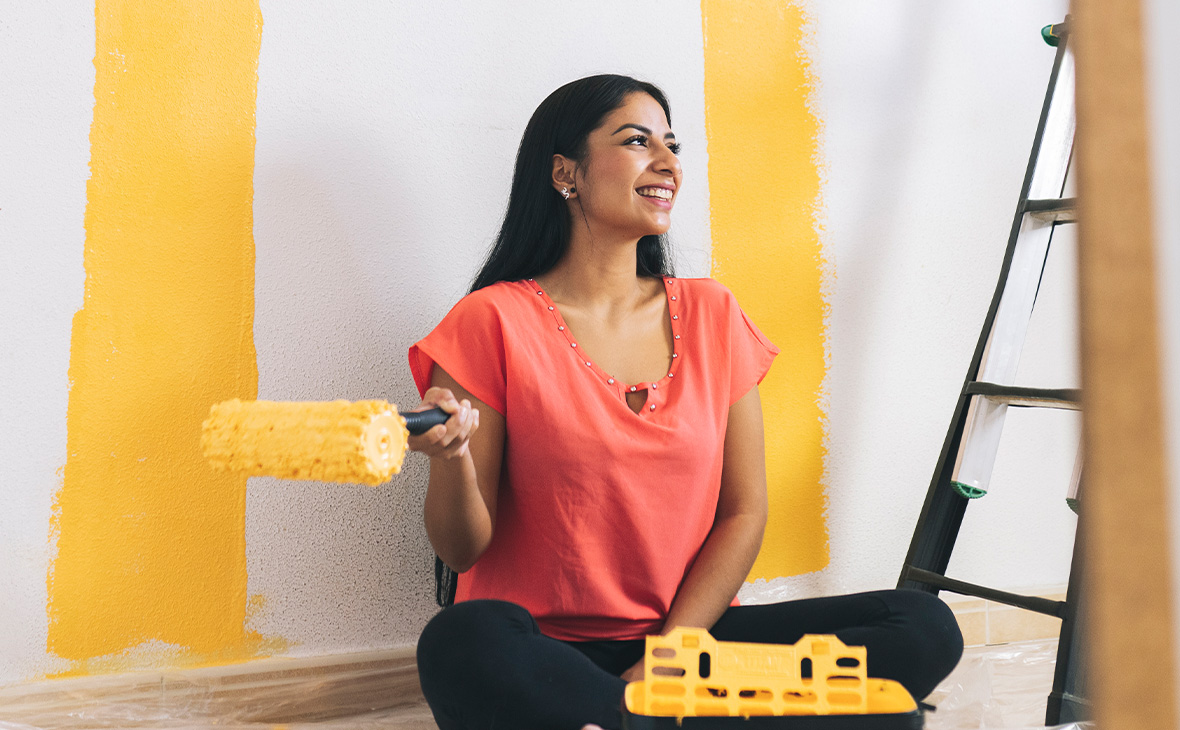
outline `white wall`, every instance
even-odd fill
[[[823,122],[826,170],[824,246],[835,266],[831,291],[829,400],[830,404],[829,520],[832,536],[832,564],[812,585],[825,593],[887,587],[895,583],[997,280],[1054,54],[1038,35],[1041,26],[1064,19],[1065,1],[1028,3],[859,2],[814,4],[817,31],[812,42],[821,82],[817,109]],[[1075,520],[1063,502],[1078,440],[1075,414],[1010,411],[990,495],[969,505],[949,574],[999,587],[1018,588],[1065,583]],[[1077,386],[1072,237],[1058,236],[1021,366],[1020,383],[1062,387]]]
[[[48,669],[45,663],[47,580],[50,547],[49,532],[52,498],[61,483],[60,468],[65,464],[69,353],[72,317],[83,301],[82,242],[90,147],[88,138],[94,101],[94,8],[71,4],[50,10],[38,4],[17,3],[5,8],[0,24],[0,201],[0,613],[0,682]]]
[[[1174,608],[1180,605],[1180,495],[1177,487],[1180,483],[1180,289],[1175,285],[1180,279],[1180,48],[1173,42],[1180,30],[1180,7],[1164,0],[1146,0],[1143,4],[1143,25],[1151,171],[1153,221],[1157,259],[1157,288],[1159,300],[1163,386],[1165,398],[1165,432],[1172,535],[1171,556],[1174,626],[1172,640],[1176,661],[1180,662],[1180,615]],[[1180,696],[1180,684],[1175,691]]]
[[[669,93],[687,176],[673,231],[682,274],[708,271],[708,194],[699,7],[669,3],[637,17],[631,3],[440,3],[433,6],[339,0],[335,3],[265,2],[258,99],[254,206],[257,273],[255,332],[262,398],[294,399],[384,397],[405,405],[416,402],[404,355],[464,291],[502,213],[516,146],[531,109],[561,83],[590,73],[621,70],[657,82]],[[823,125],[824,247],[830,265],[828,515],[833,563],[825,571],[747,589],[755,599],[885,587],[895,583],[994,285],[1053,57],[1036,32],[1065,14],[1065,0],[1001,3],[813,2],[810,51],[820,86],[813,105]],[[50,509],[64,457],[70,318],[81,304],[87,141],[93,101],[94,7],[14,7],[0,21],[0,139],[21,141],[0,146],[0,520],[0,572],[0,684],[44,672]],[[426,464],[412,456],[403,475],[381,489],[251,480],[247,508],[249,591],[266,599],[251,628],[293,641],[295,653],[323,653],[410,643],[432,611],[432,558],[419,522]],[[1007,588],[1064,583],[1074,519],[1062,504],[1076,444],[1076,425],[1014,414],[990,496],[971,506],[952,572]],[[1028,384],[1075,385],[1071,247],[1060,241],[1032,333],[1021,376]]]

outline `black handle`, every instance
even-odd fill
[[[436,425],[444,424],[451,416],[440,408],[436,407],[424,411],[410,412],[398,412],[405,420],[407,429],[411,435],[420,435]]]

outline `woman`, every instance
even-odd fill
[[[459,574],[456,603],[432,618],[418,644],[421,685],[440,728],[619,728],[623,687],[643,675],[643,636],[683,626],[708,627],[718,640],[793,643],[804,633],[834,633],[848,644],[867,645],[870,675],[897,679],[920,698],[955,666],[963,644],[953,617],[943,603],[923,592],[889,591],[742,608],[734,599],[758,552],[767,515],[762,419],[757,387],[778,352],[716,281],[672,277],[664,237],[682,177],[668,104],[659,88],[627,77],[606,74],[577,80],[555,91],[536,109],[520,144],[508,209],[496,243],[473,287],[430,335],[410,349],[410,364],[426,406],[438,405],[452,415],[448,423],[410,441],[411,447],[432,457],[425,511],[426,530],[440,560]]]

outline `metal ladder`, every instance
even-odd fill
[[[1056,225],[1076,222],[1075,198],[1061,198],[1072,155],[1075,123],[1073,55],[1069,47],[1067,22],[1046,27],[1041,34],[1057,51],[1010,234],[1001,272],[897,585],[936,594],[942,590],[978,597],[1063,619],[1054,684],[1048,703],[1046,725],[1085,719],[1086,709],[1079,641],[1080,541],[1075,539],[1069,585],[1065,602],[1015,594],[946,577],[946,571],[968,503],[986,495],[1008,407],[1080,409],[1080,394],[1077,390],[1015,387],[1017,368]],[[1081,476],[1080,455],[1069,494],[1072,506],[1076,504]]]

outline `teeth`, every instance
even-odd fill
[[[673,191],[662,188],[654,187],[646,187],[636,191],[641,195],[647,197],[652,197],[667,200],[671,200],[673,196]]]

